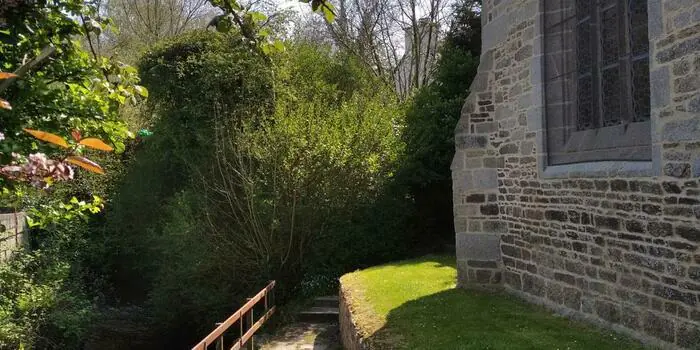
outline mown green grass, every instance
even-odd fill
[[[599,329],[555,315],[543,308],[525,303],[511,296],[455,289],[456,271],[454,258],[430,256],[424,258],[379,266],[345,275],[341,280],[344,292],[350,300],[355,321],[373,348],[380,349],[620,349],[642,349],[641,344],[612,332]]]

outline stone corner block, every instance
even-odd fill
[[[456,236],[456,251],[457,259],[465,262],[470,261],[490,261],[500,263],[501,258],[500,241],[500,236],[496,234],[476,233],[458,233]]]

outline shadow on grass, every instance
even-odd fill
[[[602,330],[554,315],[543,308],[524,303],[512,296],[454,289],[450,289],[409,301],[389,312],[385,326],[368,338],[374,349],[551,349],[643,349],[640,344],[609,331]]]

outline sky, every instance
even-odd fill
[[[300,13],[306,14],[311,13],[310,4],[302,3],[298,1],[290,0],[273,0],[278,3],[278,9],[292,9]],[[428,12],[424,9],[419,7],[418,12],[419,17],[425,16]],[[454,2],[453,0],[447,0],[447,4]],[[333,0],[330,1],[333,3]]]

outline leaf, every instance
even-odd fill
[[[90,22],[89,22],[92,27],[97,29],[101,29],[101,25],[97,20],[93,19],[91,19]]]
[[[334,21],[336,16],[333,10],[333,9],[332,5],[328,2],[326,0],[322,6],[322,11],[327,22],[330,23]]]
[[[242,11],[243,9],[239,3],[235,0],[229,0],[229,4],[233,10],[238,11]]]
[[[105,151],[113,151],[113,148],[101,140],[96,138],[85,138],[80,141],[79,144],[82,145],[95,149]]]
[[[81,139],[81,133],[77,130],[75,130],[71,132],[71,134],[75,141],[80,141]]]
[[[69,148],[69,146],[65,139],[57,135],[42,131],[24,128],[23,130],[31,135],[36,138],[40,140],[54,144],[65,148]]]
[[[36,227],[40,225],[40,223],[34,220],[29,216],[26,216],[25,218],[27,223],[30,228],[32,228]]]
[[[257,23],[264,21],[269,18],[266,15],[260,12],[255,11],[253,12],[249,12],[249,14],[254,22]]]
[[[270,29],[267,27],[263,27],[265,28],[261,28],[258,32],[258,36],[262,38],[266,38],[271,35]]]
[[[143,97],[146,98],[148,97],[148,91],[145,87],[138,85],[137,84],[134,88],[137,93]]]
[[[0,80],[8,79],[12,78],[16,78],[19,77],[15,74],[6,72],[0,72]]]
[[[0,109],[4,109],[11,110],[12,108],[9,102],[5,100],[0,98]]]
[[[96,173],[101,174],[105,174],[103,168],[98,164],[84,157],[80,156],[70,156],[66,158],[66,161],[75,165],[79,166],[84,169]]]
[[[334,21],[335,19],[335,14],[330,10],[324,7],[323,12],[324,12],[324,16],[327,22],[330,23]]]
[[[283,42],[280,40],[278,39],[273,42],[273,44],[274,48],[279,52],[284,52],[285,48],[285,46]]]

